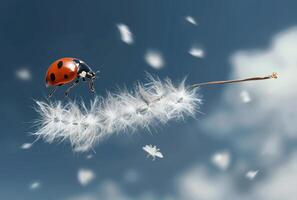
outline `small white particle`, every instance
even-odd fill
[[[33,144],[31,143],[26,143],[22,144],[20,148],[23,149],[30,149],[31,148]]]
[[[24,81],[28,81],[31,80],[32,76],[30,70],[26,68],[22,68],[18,69],[15,73],[17,78]]]
[[[245,91],[241,91],[240,96],[242,102],[244,103],[248,103],[252,100],[251,99],[249,92]]]
[[[88,159],[92,159],[94,157],[92,156],[94,155],[90,154],[85,157]]]
[[[259,171],[260,170],[255,170],[257,171],[249,171],[246,173],[246,177],[247,179],[252,180],[256,177]]]
[[[157,146],[150,145],[145,145],[142,149],[146,152],[148,153],[148,158],[150,155],[153,159],[154,161],[156,157],[163,158],[163,154],[159,151],[161,150],[156,147]]]
[[[149,50],[145,55],[145,60],[148,64],[149,65],[155,69],[161,69],[164,65],[164,60],[160,52],[152,50]]]
[[[86,186],[87,185],[95,178],[95,174],[92,170],[88,169],[79,169],[77,177],[79,182],[82,186]]]
[[[185,20],[192,24],[197,26],[198,24],[195,19],[191,16],[187,16],[186,15]]]
[[[31,183],[29,187],[31,190],[35,190],[40,188],[41,184],[39,181],[35,181]]]
[[[203,49],[197,47],[193,47],[189,50],[189,54],[195,57],[199,58],[203,58],[205,55],[205,53]]]
[[[226,151],[222,151],[224,152],[218,152],[213,155],[211,159],[212,163],[221,170],[225,170],[228,169],[231,159],[230,153]]]
[[[124,42],[128,44],[132,44],[134,42],[133,37],[133,35],[130,30],[128,26],[124,24],[117,24],[117,27],[120,33],[121,39]]]

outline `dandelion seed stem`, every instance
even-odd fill
[[[271,73],[273,74],[267,76],[261,77],[254,77],[243,79],[228,80],[224,81],[215,81],[200,83],[195,84],[191,85],[188,89],[193,89],[197,87],[208,85],[210,85],[224,84],[233,83],[243,82],[252,81],[262,80],[273,79],[277,79],[278,77],[277,73],[275,72]]]

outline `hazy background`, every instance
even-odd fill
[[[297,115],[296,99],[297,49],[297,2],[293,0],[251,0],[247,1],[229,0],[222,1],[198,0],[135,0],[41,1],[1,0],[0,5],[1,98],[0,109],[1,116],[0,125],[0,199],[15,200],[131,200],[201,200],[244,199],[295,200],[297,193],[297,147],[296,143]],[[38,116],[34,109],[34,99],[42,100],[48,92],[44,85],[44,77],[48,66],[56,59],[69,56],[80,58],[85,61],[95,70],[102,71],[96,83],[97,94],[103,95],[119,86],[132,87],[136,80],[145,81],[145,71],[163,77],[167,76],[177,81],[188,75],[188,83],[263,75],[278,71],[280,76],[279,80],[234,85],[204,87],[201,91],[205,103],[195,119],[189,118],[182,122],[172,122],[155,130],[151,133],[141,130],[134,134],[126,133],[113,137],[96,146],[95,152],[81,154],[73,152],[69,143],[49,144],[39,141],[32,146],[22,144],[33,142],[35,138],[29,135],[34,129],[31,124]],[[141,147],[147,144],[158,145],[165,157],[155,161],[147,158]],[[122,41],[117,26],[120,22],[127,25],[133,35],[133,43],[129,44]],[[163,59],[163,67],[156,69],[147,64],[145,57],[150,52],[156,52]],[[72,96],[81,97],[87,101],[92,98],[84,84],[72,91]],[[204,56],[196,57],[189,54],[191,47],[198,47],[204,51]],[[53,100],[64,100],[63,91],[59,90]],[[187,22],[185,16],[192,16],[198,25]],[[257,175],[252,178],[246,173],[256,171]]]

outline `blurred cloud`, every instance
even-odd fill
[[[72,197],[65,199],[67,200],[98,200],[95,195],[94,197],[92,194],[81,194],[83,195],[79,195]]]
[[[77,176],[79,182],[82,186],[86,186],[87,185],[94,179],[96,175],[95,174],[92,170],[88,169],[79,169]]]
[[[97,199],[112,200],[128,200],[131,198],[128,198],[126,194],[125,195],[119,185],[112,181],[106,181],[102,183],[99,190],[100,198]]]
[[[133,44],[134,40],[133,37],[133,35],[128,26],[124,24],[117,24],[117,27],[120,33],[121,39],[124,42],[128,44]]]
[[[254,188],[254,192],[258,199],[262,199],[277,200],[281,199],[290,200],[295,200],[297,195],[296,187],[297,183],[297,152],[294,152],[290,158],[276,169],[272,171],[271,172],[270,176],[262,181],[262,182],[258,184],[258,186]]]
[[[27,68],[18,68],[20,69],[16,70],[15,74],[17,78],[23,81],[28,81],[32,79],[32,75],[30,70]]]
[[[128,194],[121,185],[111,180],[103,181],[95,191],[78,195],[68,198],[63,198],[66,200],[133,200],[156,200],[154,199],[164,200],[223,200],[221,199],[236,200],[240,199],[245,200],[255,199],[253,200],[261,200],[265,199],[274,200],[284,199],[289,200],[295,200],[296,196],[295,187],[297,183],[297,151],[290,159],[272,171],[268,171],[268,178],[258,181],[253,181],[253,186],[243,191],[238,190],[236,179],[233,178],[231,174],[222,174],[215,172],[200,164],[195,164],[191,167],[181,172],[176,178],[173,186],[174,188],[173,193],[169,195],[161,195],[144,189],[140,194]],[[253,180],[259,171],[251,171],[246,174],[250,180]]]
[[[128,196],[124,193],[123,192],[120,186],[115,182],[110,180],[106,180],[105,182],[104,180],[94,192],[85,193],[80,195],[80,194],[69,198],[65,198],[65,200],[132,200],[132,198]]]
[[[230,193],[229,188],[231,183],[229,179],[225,176],[219,176],[213,175],[204,167],[195,166],[181,174],[181,176],[177,179],[177,183],[178,199],[183,200],[183,199],[190,200],[195,200],[199,199],[204,200],[212,200],[227,199],[228,193]]]
[[[273,200],[280,199],[296,199],[297,194],[293,185],[297,185],[296,169],[296,164],[297,154],[288,159],[292,153],[296,151],[296,145],[290,145],[297,139],[297,109],[296,105],[297,91],[293,86],[297,84],[297,79],[294,77],[297,72],[297,27],[292,27],[277,34],[273,39],[269,47],[265,49],[245,50],[234,53],[231,57],[232,68],[231,73],[231,78],[238,78],[270,74],[277,71],[280,79],[253,83],[226,86],[220,103],[202,124],[203,128],[218,137],[231,138],[238,154],[240,154],[247,164],[256,164],[265,175],[262,180],[254,182],[249,194],[245,194],[246,199],[269,199]],[[258,171],[250,171],[246,173],[246,178],[251,180],[255,178]],[[235,195],[241,195],[234,187],[232,193]],[[241,98],[237,98],[239,93]],[[251,96],[253,97],[252,103]]]
[[[145,55],[145,60],[149,66],[150,65],[152,68],[156,69],[160,69],[164,67],[165,62],[161,53],[155,50],[148,50]]]
[[[296,128],[297,112],[296,102],[297,94],[297,90],[292,86],[297,85],[297,79],[294,77],[297,72],[297,26],[286,30],[276,35],[273,39],[269,48],[262,50],[257,50],[239,51],[231,56],[232,69],[231,78],[235,78],[269,74],[275,71],[279,73],[279,79],[254,83],[232,85],[226,87],[220,106],[214,110],[203,124],[205,128],[213,133],[218,133],[232,136],[236,142],[239,148],[256,153],[261,162],[263,154],[258,152],[265,152],[265,154],[271,154],[267,151],[277,151],[282,152],[281,148],[286,147],[282,144],[297,138]],[[242,91],[248,91],[253,98],[253,103],[243,104],[239,101],[236,101],[236,96]],[[277,156],[269,158],[276,160],[281,157]],[[244,137],[238,130],[245,133]],[[275,156],[278,152],[272,152]]]
[[[135,183],[139,181],[140,175],[138,171],[134,169],[130,169],[125,172],[123,177],[125,182],[128,183]]]

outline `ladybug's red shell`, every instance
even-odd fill
[[[58,86],[72,82],[77,76],[78,71],[78,67],[76,63],[74,62],[75,58],[62,58],[58,60],[57,60],[51,64],[47,71],[46,76],[46,85],[49,86]]]

